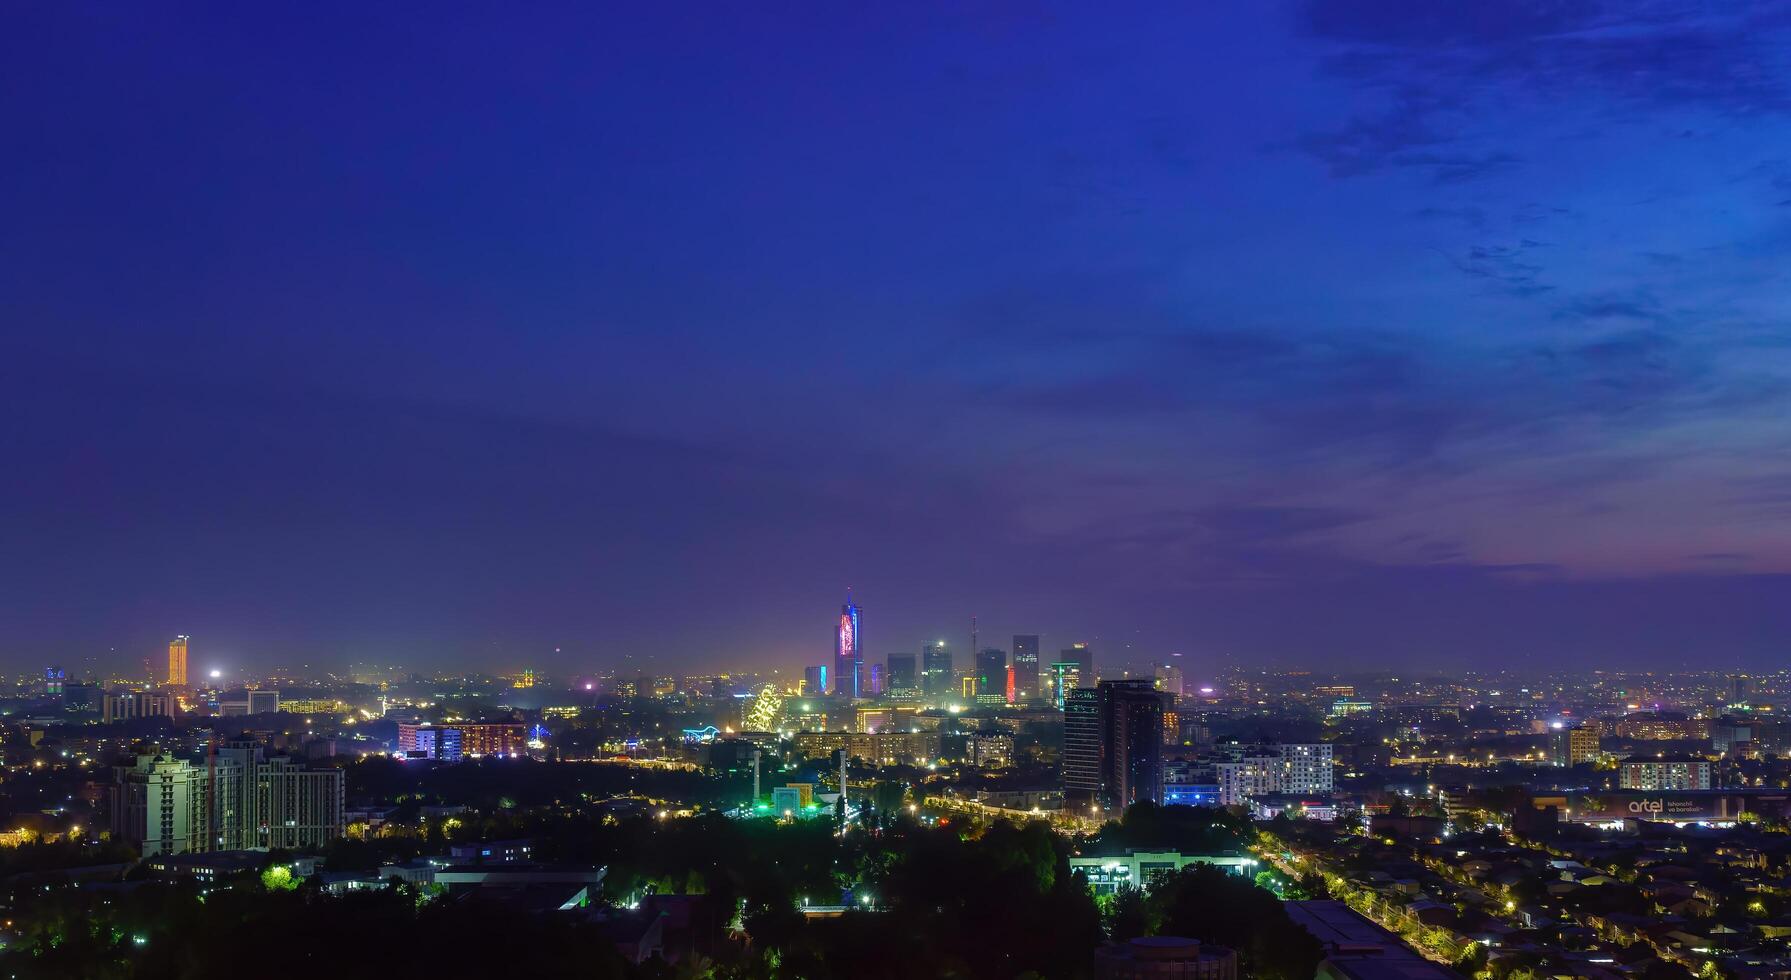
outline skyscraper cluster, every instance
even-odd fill
[[[1049,700],[1061,708],[1063,691],[1079,685],[1091,686],[1096,680],[1092,649],[1085,642],[1063,649],[1058,660],[1046,665],[1041,656],[1041,637],[1037,634],[1014,634],[1010,649],[977,645],[973,628],[969,670],[960,676],[950,645],[945,639],[924,643],[919,654],[891,653],[883,663],[866,663],[862,608],[848,596],[833,624],[833,656],[828,663],[804,666],[802,694],[855,699],[880,696],[939,698],[960,696],[984,705]],[[1173,679],[1179,689],[1179,672]]]

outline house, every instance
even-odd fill
[[[604,932],[617,950],[628,962],[639,965],[663,952],[663,928],[664,916],[658,913],[642,913],[638,911],[613,915],[604,922]]]

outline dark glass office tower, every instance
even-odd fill
[[[1065,727],[1062,774],[1066,798],[1071,805],[1097,804],[1115,812],[1138,801],[1161,802],[1163,785],[1162,728],[1166,696],[1155,689],[1151,679],[1105,680],[1095,688],[1076,688],[1065,693]]]
[[[912,654],[890,654],[887,658],[886,683],[887,691],[892,693],[918,690],[919,686],[916,671],[916,657]]]
[[[1039,698],[1041,681],[1039,656],[1040,636],[1019,634],[1013,636],[1011,664],[1013,668],[1016,700],[1026,701]]]
[[[1102,783],[1102,715],[1100,695],[1096,689],[1072,688],[1064,693],[1064,741],[1061,755],[1062,777],[1067,805],[1086,808],[1100,799]]]
[[[925,645],[922,652],[923,694],[929,697],[950,695],[953,691],[953,666],[951,653],[943,640]]]
[[[1007,652],[998,648],[985,648],[976,653],[975,664],[976,672],[975,695],[979,703],[989,703],[1006,702]]]

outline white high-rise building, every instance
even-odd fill
[[[205,772],[186,762],[157,755],[142,755],[133,765],[117,768],[111,802],[112,830],[115,836],[135,846],[143,857],[205,850]]]
[[[1332,746],[1326,742],[1249,746],[1232,759],[1215,763],[1214,769],[1219,791],[1219,802],[1223,805],[1244,805],[1250,796],[1274,793],[1309,794],[1328,794],[1333,790]]]
[[[344,834],[344,773],[338,769],[304,769],[285,757],[265,758],[255,743],[230,743],[218,748],[210,765],[158,756],[141,756],[135,765],[117,768],[112,791],[112,825],[115,836],[137,847],[144,857],[167,853],[276,847],[292,849],[320,848]]]
[[[1278,746],[1281,750],[1280,771],[1281,792],[1301,794],[1328,793],[1333,790],[1333,746],[1328,743],[1294,744]]]

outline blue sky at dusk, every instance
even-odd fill
[[[21,669],[96,655],[131,664],[176,632],[193,634],[195,661],[602,667],[629,653],[677,669],[824,663],[845,587],[864,604],[867,652],[913,651],[927,638],[1042,632],[1047,650],[1088,639],[1106,659],[1321,666],[1782,665],[1791,632],[1791,4],[1321,1],[1144,5],[600,4],[24,5],[0,34],[0,411],[0,665]]]

